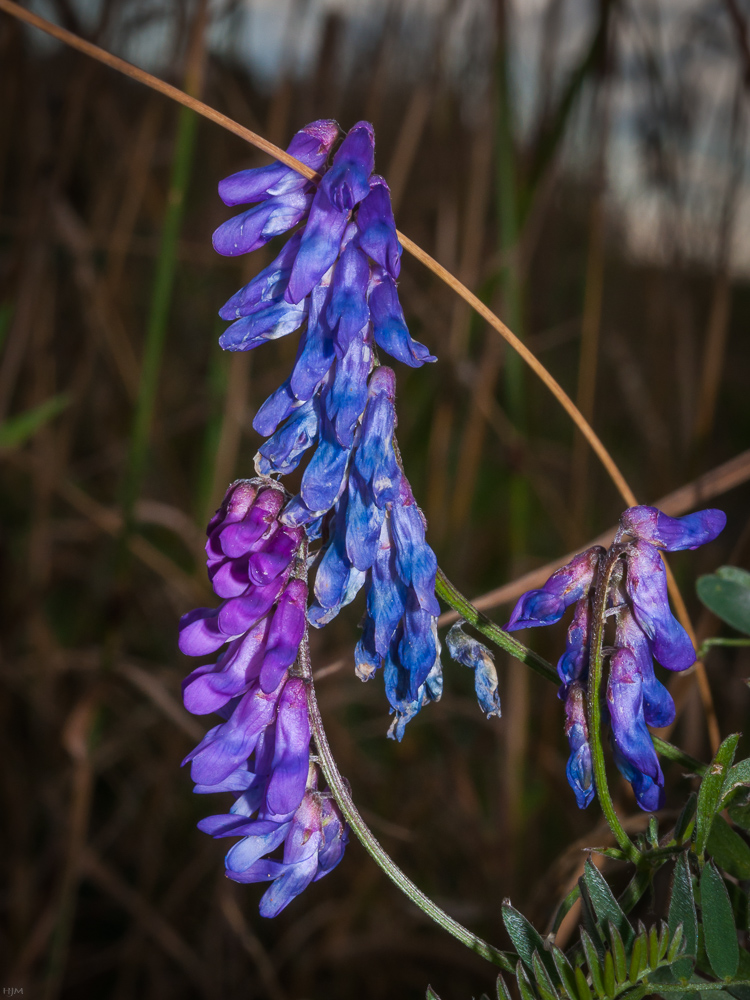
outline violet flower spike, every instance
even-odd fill
[[[670,551],[696,547],[714,539],[724,527],[726,516],[713,508],[673,519],[652,507],[630,507],[622,516],[612,552],[620,569],[611,576],[606,601],[607,614],[615,618],[614,648],[603,651],[609,665],[606,692],[607,718],[615,763],[632,786],[639,806],[647,811],[661,807],[664,779],[648,726],[661,727],[672,723],[675,711],[671,695],[655,675],[653,658],[669,670],[682,671],[695,661],[695,652],[687,633],[673,615],[669,605],[665,568],[659,549]],[[592,601],[597,569],[605,551],[596,545],[554,573],[542,588],[525,593],[517,603],[506,629],[510,630],[556,623],[570,604],[577,605],[567,633],[566,648],[556,667],[562,683],[560,694],[566,705],[566,733],[572,751],[566,774],[582,809],[594,796],[586,714],[586,687],[589,671]]]

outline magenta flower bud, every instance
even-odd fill
[[[260,674],[260,684],[263,691],[271,691],[275,689],[285,671],[294,663],[304,632],[308,589],[303,580],[291,580],[280,597],[272,619],[266,646],[265,656]]]
[[[266,535],[270,528],[275,525],[276,518],[284,502],[284,493],[280,490],[269,488],[260,492],[254,505],[241,521],[231,523],[220,530],[220,545],[225,555],[234,558],[243,556],[252,550],[252,546]]]
[[[300,546],[304,533],[302,529],[280,527],[268,540],[262,549],[253,553],[250,557],[248,563],[248,576],[251,582],[258,586],[263,586],[275,579],[290,565],[294,554]]]

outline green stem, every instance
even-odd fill
[[[347,783],[338,770],[323,726],[312,677],[308,640],[306,634],[300,646],[300,667],[307,686],[308,705],[311,727],[318,753],[320,766],[333,796],[352,830],[373,859],[401,891],[431,919],[479,956],[508,972],[515,972],[515,963],[501,951],[486,942],[449,916],[418,888],[394,862],[384,850],[360,815],[352,799]]]
[[[125,538],[132,533],[134,508],[138,497],[148,458],[151,429],[166,334],[170,303],[176,268],[177,246],[184,209],[184,201],[190,176],[198,117],[186,107],[180,109],[167,206],[161,238],[161,242],[148,319],[138,395],[133,420],[130,449],[122,493],[122,503],[124,524],[123,533]]]
[[[712,637],[705,640],[698,649],[697,656],[697,660],[702,660],[710,648],[715,646],[734,647],[745,647],[750,646],[750,638],[732,638]]]
[[[590,748],[596,792],[605,818],[620,847],[629,859],[638,866],[641,860],[641,854],[632,842],[617,816],[608,786],[601,731],[601,688],[603,668],[603,643],[607,596],[612,573],[621,553],[619,546],[613,546],[608,553],[598,579],[594,602],[589,665],[587,718],[588,728],[588,740]]]
[[[729,988],[742,987],[746,987],[750,986],[750,981],[731,981],[727,983],[704,981],[700,983],[669,984],[651,983],[644,979],[644,983],[654,990],[657,995],[677,994],[686,993],[701,993],[702,991],[723,990]]]
[[[708,769],[708,765],[701,762],[672,744],[652,734],[652,740],[655,748],[660,755],[668,759],[679,763],[694,773],[703,776]]]
[[[502,649],[528,666],[537,673],[556,684],[560,685],[560,680],[555,670],[548,661],[521,643],[475,608],[468,599],[463,596],[447,578],[442,570],[438,569],[436,579],[436,592],[441,599],[486,637]]]

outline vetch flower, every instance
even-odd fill
[[[298,132],[287,150],[320,174],[315,183],[282,165],[242,171],[219,184],[225,204],[252,206],[216,229],[214,247],[229,256],[252,251],[281,233],[292,232],[271,263],[226,302],[219,314],[231,323],[219,340],[225,350],[249,350],[300,330],[296,359],[289,377],[260,406],[252,425],[265,439],[256,456],[257,485],[236,487],[209,528],[209,575],[222,605],[193,611],[181,622],[181,649],[192,656],[222,651],[215,663],[195,670],[185,684],[186,703],[195,711],[224,713],[225,722],[212,730],[190,756],[199,786],[246,780],[248,756],[263,752],[268,782],[278,770],[267,748],[293,717],[288,701],[295,682],[289,672],[304,624],[303,547],[320,539],[322,544],[307,557],[315,573],[314,598],[306,617],[316,628],[326,624],[365,587],[367,610],[357,656],[357,672],[365,678],[383,667],[395,722],[390,731],[400,739],[406,722],[442,691],[435,591],[436,559],[425,538],[425,522],[398,461],[395,440],[395,374],[378,362],[377,351],[384,351],[413,368],[436,359],[410,336],[397,294],[401,252],[386,181],[374,171],[374,132],[369,122],[358,122],[333,151],[339,128],[331,121],[317,121]],[[299,493],[289,501],[268,477],[286,475],[302,467]],[[297,789],[304,755],[300,752],[293,770]],[[262,837],[281,837],[264,827]],[[271,822],[261,811],[257,822]]]
[[[467,635],[461,627],[463,623],[459,622],[451,628],[446,638],[446,644],[452,658],[474,670],[476,696],[480,707],[487,717],[501,716],[501,707],[498,689],[498,680],[493,656],[489,649],[480,642]]]
[[[227,875],[242,881],[276,880],[260,904],[263,915],[275,915],[311,881],[332,868],[339,861],[346,839],[345,828],[334,806],[316,788],[317,776],[310,763],[310,729],[305,682],[292,671],[305,630],[307,599],[305,534],[301,529],[279,524],[279,514],[287,498],[279,484],[263,477],[234,483],[208,527],[207,564],[214,591],[223,600],[218,609],[199,609],[182,617],[180,647],[187,655],[205,655],[224,647],[215,663],[200,666],[185,679],[183,693],[186,709],[196,714],[218,713],[224,721],[213,727],[187,756],[197,793],[232,791],[236,800],[229,813],[207,817],[198,826],[215,837],[238,836],[243,838],[227,853]],[[283,860],[265,858],[285,843]]]
[[[566,718],[565,731],[572,751],[566,772],[580,808],[587,806],[594,796],[586,707],[594,594],[600,567],[615,560],[604,599],[605,613],[616,621],[614,647],[602,650],[609,664],[603,717],[608,721],[615,765],[632,785],[638,805],[645,810],[654,810],[662,805],[664,780],[648,726],[661,727],[672,723],[675,711],[671,695],[655,675],[653,659],[671,671],[683,671],[695,662],[695,651],[688,635],[670,610],[664,564],[659,550],[693,549],[715,538],[725,525],[726,517],[720,510],[705,510],[674,519],[651,507],[638,506],[624,512],[613,546],[607,554],[598,545],[575,557],[570,563],[555,572],[541,589],[531,591],[519,598],[506,629],[511,630],[558,622],[569,605],[576,604],[567,635],[566,648],[556,667],[562,683],[559,696],[565,701]]]

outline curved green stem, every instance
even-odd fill
[[[701,762],[672,744],[652,734],[651,733],[653,743],[657,753],[666,758],[681,764],[693,773],[703,776],[708,771],[708,765]]]
[[[697,660],[702,660],[710,649],[715,646],[724,647],[745,647],[750,646],[750,638],[734,638],[712,637],[703,641],[698,650],[697,655]]]
[[[603,641],[608,589],[613,570],[621,554],[620,548],[615,545],[609,551],[599,574],[594,601],[590,648],[587,715],[588,733],[596,792],[605,818],[620,847],[631,862],[637,865],[641,862],[641,854],[632,842],[617,816],[608,786],[601,731],[601,687],[603,668]]]
[[[560,685],[560,680],[554,668],[547,660],[524,645],[489,619],[474,607],[468,599],[463,596],[447,578],[443,572],[438,568],[436,579],[436,593],[447,604],[493,643],[528,666],[537,673],[556,684]]]
[[[505,953],[489,944],[449,916],[414,884],[386,853],[360,815],[353,801],[346,781],[339,772],[326,736],[317,701],[312,675],[307,634],[300,645],[300,661],[301,673],[306,683],[309,714],[311,727],[318,753],[320,766],[333,796],[352,830],[373,859],[401,891],[411,899],[425,914],[476,954],[507,972],[515,972],[515,963]]]

